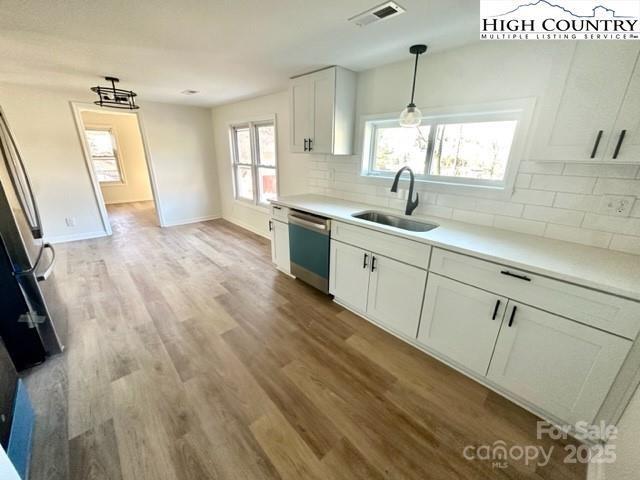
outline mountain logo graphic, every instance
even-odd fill
[[[511,10],[501,14],[495,15],[492,17],[501,17],[511,15],[522,9],[525,9],[529,7],[546,6],[558,9],[563,12],[576,18],[595,18],[600,15],[609,14],[614,18],[633,18],[635,17],[628,16],[616,15],[616,11],[603,5],[598,5],[592,8],[592,12],[591,15],[578,15],[571,10],[563,6],[544,0],[536,0],[538,1],[522,4]]]

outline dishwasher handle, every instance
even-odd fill
[[[325,218],[300,212],[295,211],[288,214],[289,223],[299,225],[311,229],[316,230],[327,235],[330,231],[330,220]]]

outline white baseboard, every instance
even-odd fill
[[[270,236],[269,235],[259,231],[253,227],[249,225],[230,217],[223,216],[222,218],[225,220],[253,233],[262,237],[270,240]]]
[[[54,244],[61,243],[84,240],[92,239],[107,236],[107,234],[103,229],[102,231],[88,232],[84,232],[66,235],[52,236],[45,236],[43,240],[46,242]]]
[[[202,222],[213,220],[221,218],[221,215],[215,214],[216,215],[211,215],[198,217],[194,217],[186,219],[179,220],[171,222],[164,222],[163,227],[170,227]]]

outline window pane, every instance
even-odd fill
[[[375,147],[373,169],[377,171],[390,172],[395,172],[400,168],[404,166],[408,166],[417,174],[425,174],[425,167],[430,126],[422,126],[414,128],[396,127],[386,127],[382,126],[375,129]]]
[[[253,189],[253,184],[252,167],[238,166],[237,165],[236,171],[237,197],[252,200],[253,200],[254,196]]]
[[[94,158],[92,159],[97,179],[100,182],[118,182],[122,181],[118,166],[117,160],[114,158]]]
[[[238,154],[238,163],[247,164],[252,164],[251,146],[250,133],[249,128],[237,128],[235,130],[237,146]]]
[[[113,144],[113,139],[111,134],[109,131],[99,130],[87,130],[85,133],[90,153],[92,157],[115,157],[115,148]]]
[[[438,125],[436,132],[433,159],[430,170],[431,175],[492,180],[503,180],[505,174],[517,121],[498,121],[493,122],[449,124]]]
[[[275,129],[273,125],[262,125],[257,127],[257,132],[260,164],[264,165],[275,166],[276,162],[275,140]]]
[[[277,181],[276,170],[273,168],[269,168],[259,167],[259,181],[260,195],[259,202],[264,203],[271,199],[275,199],[277,195]]]

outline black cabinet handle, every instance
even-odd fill
[[[372,256],[371,269],[371,270],[373,273],[376,269],[376,257],[374,256]]]
[[[312,139],[309,139],[308,142],[309,142],[308,145],[308,151],[312,151]]]
[[[593,159],[596,157],[597,151],[599,147],[599,145],[603,135],[603,130],[600,130],[597,135],[595,143],[590,158]]]
[[[368,254],[366,253],[364,254],[363,263],[363,269],[367,268],[368,264]]]
[[[517,308],[518,307],[514,305],[510,318],[508,325],[510,327],[512,327],[514,320]]]
[[[531,278],[528,277],[524,275],[518,274],[513,273],[507,270],[504,270],[500,272],[501,274],[512,277],[529,282],[531,281]]]
[[[308,151],[308,147],[307,145],[308,139],[305,138],[304,141],[304,150],[305,152]]]
[[[271,232],[273,229],[272,221],[270,219],[268,223],[269,231]]]
[[[501,304],[501,300],[498,299],[495,305],[494,311],[492,316],[492,320],[495,320],[497,316],[498,311]]]
[[[273,209],[277,210],[281,210],[283,208],[279,206],[275,206],[274,204]]]
[[[613,159],[617,159],[619,153],[623,142],[626,135],[626,130],[622,130],[619,137],[613,156]]]

